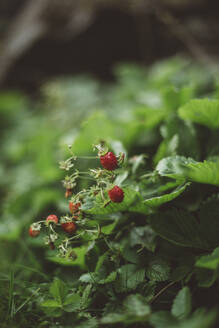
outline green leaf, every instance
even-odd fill
[[[45,313],[49,316],[52,317],[60,317],[62,315],[63,311],[61,305],[55,300],[47,300],[41,303],[40,304],[40,305]]]
[[[126,315],[121,313],[110,313],[106,315],[100,320],[101,324],[107,324],[107,325],[109,324],[124,323],[126,319]]]
[[[194,216],[193,216],[188,212],[184,210],[171,209],[165,212],[159,212],[154,215],[150,218],[150,223],[155,232],[163,238],[175,244],[186,247],[192,247],[204,249],[208,249],[208,245],[206,241],[202,239],[200,231],[200,227],[197,221]]]
[[[80,276],[79,281],[86,283],[93,283],[95,282],[96,284],[96,279],[98,275],[97,273],[93,272],[88,272],[90,273],[85,273]]]
[[[138,294],[132,294],[134,295],[130,295],[125,299],[124,303],[124,307],[128,312],[129,314],[139,318],[139,319],[144,320],[149,316],[150,312],[150,308],[145,299],[142,295]]]
[[[208,311],[204,309],[198,309],[192,316],[192,317],[177,324],[172,327],[173,328],[210,328],[214,327],[214,324],[216,320],[217,315],[216,311]]]
[[[218,269],[219,267],[219,247],[217,247],[212,253],[212,254],[202,256],[197,260],[195,265],[198,267],[203,268],[214,270]]]
[[[198,283],[198,286],[201,287],[208,288],[212,286],[218,278],[219,276],[219,270],[217,269],[215,270],[198,267],[199,268],[196,268],[195,272]]]
[[[81,308],[81,296],[79,294],[73,293],[72,294],[68,294],[65,299],[63,306],[63,309],[67,312],[74,312]]]
[[[185,120],[190,120],[190,121],[204,125],[212,129],[219,128],[219,100],[203,99],[193,99],[195,100],[190,100],[187,104],[181,107],[178,112],[180,117]]]
[[[138,193],[134,190],[130,188],[123,188],[124,194],[124,198],[122,202],[120,203],[116,203],[110,202],[105,208],[104,206],[104,202],[99,194],[98,197],[97,195],[93,208],[86,210],[86,213],[99,215],[99,214],[103,215],[112,213],[117,212],[124,211],[129,209],[130,205],[134,203],[138,195]]]
[[[43,307],[56,308],[60,308],[61,304],[60,306],[60,303],[55,300],[47,300],[41,303],[42,308]]]
[[[155,259],[154,259],[147,265],[146,274],[146,275],[150,280],[159,282],[168,280],[170,273],[170,267],[164,260],[157,258]]]
[[[141,254],[138,253],[135,248],[131,247],[129,242],[127,239],[125,242],[124,240],[124,245],[122,245],[121,249],[120,249],[122,257],[128,262],[136,264],[140,264],[142,259],[141,258]]]
[[[207,240],[212,249],[218,246],[219,226],[219,219],[218,221],[219,214],[219,195],[217,194],[216,194],[207,199],[200,207],[199,209],[198,216],[200,224],[201,233],[204,239]]]
[[[92,300],[91,296],[92,290],[92,284],[88,284],[85,288],[83,292],[82,296],[80,300],[80,306],[82,309],[86,309],[88,307]]]
[[[123,309],[124,310],[119,313],[110,313],[105,316],[101,319],[101,323],[104,324],[116,324],[114,323],[131,324],[137,322],[144,322],[148,320],[150,313],[150,308],[146,301],[146,299],[142,296],[138,294],[134,294],[136,295],[129,295],[125,300],[123,305]]]
[[[97,328],[99,327],[97,319],[93,317],[94,318],[91,318],[87,320],[76,326],[74,327],[77,328]]]
[[[132,247],[136,245],[140,245],[147,248],[148,250],[153,251],[155,250],[156,243],[155,240],[156,235],[154,231],[152,230],[150,226],[138,226],[140,227],[135,227],[131,230],[130,237],[130,246]]]
[[[59,279],[57,278],[56,277],[50,286],[49,292],[60,305],[62,305],[67,294],[68,290],[68,289],[65,283]]]
[[[178,324],[178,320],[174,317],[172,316],[170,312],[166,311],[160,311],[156,312],[153,312],[150,317],[149,321],[152,325],[152,327],[159,328],[170,328],[174,327],[175,324]]]
[[[156,169],[161,176],[166,176],[171,178],[185,180],[185,179],[196,182],[208,184],[219,185],[219,160],[214,161],[210,161],[205,160],[204,162],[197,162],[190,158],[186,158],[182,156],[173,156],[162,159],[157,165]]]
[[[181,156],[176,155],[178,156],[173,156],[167,157],[161,160],[158,164],[156,168],[156,169],[161,176],[166,176],[174,179],[178,179],[185,180],[186,176],[185,175],[185,169],[189,163],[198,163],[191,158],[188,158]]]
[[[100,284],[107,284],[112,282],[116,280],[117,276],[117,271],[113,271],[104,279],[102,279],[97,282]]]
[[[77,258],[74,260],[70,258],[63,258],[56,256],[47,256],[47,260],[58,264],[64,266],[78,266],[82,268],[82,269],[86,269],[85,258],[85,256],[87,252],[87,246],[86,245],[79,247],[75,247],[73,251]]]
[[[110,235],[112,231],[113,231],[117,224],[116,220],[115,222],[112,223],[108,225],[101,227],[101,232],[105,234],[106,235]]]
[[[142,106],[142,107],[136,107],[134,113],[136,117],[146,129],[150,129],[153,128],[159,124],[164,118],[166,114],[165,110],[162,109],[152,108],[146,106]]]
[[[134,264],[127,264],[122,266],[118,269],[119,277],[119,278],[117,282],[117,288],[121,291],[125,291],[135,289],[138,285],[140,283],[144,281],[145,279],[145,269],[141,268],[140,268]]]
[[[153,197],[149,199],[144,200],[144,204],[150,207],[157,207],[165,203],[169,202],[177,197],[182,193],[184,192],[186,188],[191,184],[187,183],[182,185],[181,185],[177,187],[177,188],[170,192],[170,193],[155,197]]]
[[[181,320],[182,319],[187,318],[191,311],[191,306],[192,308],[191,301],[191,294],[189,289],[186,285],[186,287],[183,287],[178,293],[174,300],[171,310],[172,315]]]
[[[99,111],[94,113],[89,117],[87,119],[81,126],[81,130],[77,137],[76,137],[72,146],[72,149],[77,155],[87,153],[91,153],[92,149],[92,144],[96,144],[101,140],[107,140],[113,136],[115,135],[115,126],[107,117],[104,112]]]
[[[191,163],[187,165],[186,176],[192,181],[206,184],[210,184],[218,186],[219,184],[219,160],[215,162],[211,161],[207,161],[196,163]]]
[[[191,184],[187,183],[182,185],[181,185],[169,193],[161,195],[162,196],[157,196],[147,199],[137,202],[137,204],[129,208],[129,211],[138,212],[147,214],[150,213],[153,208],[158,207],[161,205],[171,201],[176,198],[185,191],[185,189]]]

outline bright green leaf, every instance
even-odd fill
[[[203,99],[193,99],[195,100],[190,100],[187,104],[179,108],[179,116],[183,119],[187,120],[191,120],[193,122],[201,124],[213,129],[218,128],[219,128],[219,100]]]

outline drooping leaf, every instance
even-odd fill
[[[153,208],[159,207],[161,205],[171,201],[177,197],[185,191],[185,190],[189,185],[189,183],[187,183],[179,186],[175,189],[169,193],[161,195],[162,196],[157,196],[143,200],[138,202],[134,205],[129,208],[130,211],[143,213],[145,214],[149,214]]]

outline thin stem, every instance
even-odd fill
[[[175,281],[173,282],[171,282],[162,289],[151,299],[150,303],[152,303],[162,294],[169,288],[176,283]]]
[[[77,238],[85,233],[84,232],[83,230],[82,232],[77,235],[74,236],[70,238],[68,238],[68,241],[70,241]]]
[[[97,159],[100,157],[96,156],[77,156],[77,158],[82,159]]]

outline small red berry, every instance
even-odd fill
[[[49,245],[51,250],[55,250],[55,244],[52,242],[50,242]]]
[[[53,222],[56,224],[58,224],[59,219],[58,218],[56,215],[50,215],[46,218],[46,222],[48,223]]]
[[[67,188],[65,194],[66,199],[67,198],[71,196],[72,194],[72,189]]]
[[[32,237],[36,237],[40,234],[40,230],[38,229],[36,229],[32,226],[30,226],[29,231],[29,235]]]
[[[68,233],[73,233],[76,229],[77,228],[74,222],[65,222],[67,223],[62,223],[61,225],[64,231]]]
[[[116,169],[118,166],[117,158],[116,157],[114,153],[112,152],[107,152],[104,156],[100,156],[100,160],[101,164],[103,167],[104,168],[111,171]]]
[[[110,198],[112,202],[117,202],[119,203],[123,201],[124,196],[124,192],[120,187],[116,186],[115,186],[110,190],[108,192],[109,198]]]
[[[73,214],[79,211],[79,206],[80,208],[81,204],[80,202],[77,203],[69,202],[69,209],[72,214]]]

